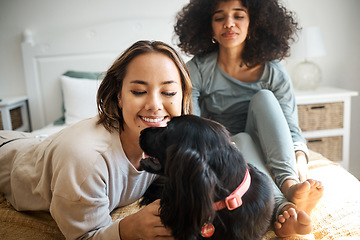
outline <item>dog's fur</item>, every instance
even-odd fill
[[[210,239],[261,239],[269,227],[274,206],[274,199],[269,180],[265,175],[244,160],[241,153],[231,141],[227,130],[221,125],[213,121],[191,115],[175,117],[168,123],[167,127],[159,128],[148,128],[142,131],[140,138],[140,146],[150,158],[142,159],[141,164],[144,170],[161,175],[162,183],[150,186],[143,198],[142,204],[147,204],[160,197],[160,216],[163,224],[171,229],[174,237],[181,240],[202,239],[200,234],[203,224],[210,222],[215,226],[215,233]],[[251,178],[251,184],[249,189],[242,198],[243,205],[231,211],[226,208],[215,212],[213,203],[224,199],[236,189],[243,180],[248,167]]]

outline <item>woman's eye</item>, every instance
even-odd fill
[[[235,16],[235,19],[243,19],[245,17],[243,16]]]
[[[141,95],[146,93],[146,91],[145,91],[131,90],[131,92],[135,95]]]
[[[176,92],[163,92],[164,95],[169,96],[174,96],[178,93]]]
[[[213,15],[213,21],[222,21],[224,18],[224,16],[220,14],[216,14],[218,15]]]
[[[213,19],[215,20],[213,21],[217,22],[221,21],[225,18],[221,17],[217,17]]]

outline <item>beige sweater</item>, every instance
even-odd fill
[[[124,155],[118,132],[109,133],[102,125],[96,125],[97,117],[89,119],[84,120],[53,135],[42,141],[33,137],[26,137],[9,143],[0,148],[0,164],[13,162],[12,166],[8,164],[11,172],[10,177],[10,188],[6,187],[4,180],[0,180],[0,190],[17,210],[49,210],[64,235],[68,239],[119,239],[118,221],[113,223],[109,213],[117,207],[125,206],[139,199],[156,176],[142,171],[137,171]],[[5,135],[10,132],[0,132],[0,139],[10,139]],[[1,170],[0,175],[4,177],[4,166]]]

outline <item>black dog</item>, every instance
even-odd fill
[[[221,125],[213,121],[191,115],[175,117],[168,123],[167,127],[157,128],[149,128],[142,130],[140,138],[140,146],[148,156],[141,160],[141,165],[146,171],[162,175],[163,183],[151,185],[144,196],[142,204],[147,204],[160,197],[160,216],[163,224],[171,229],[174,237],[181,240],[198,239],[203,239],[206,230],[212,234],[213,230],[204,228],[204,226],[214,226],[214,234],[208,239],[225,239],[229,240],[242,239],[261,239],[269,227],[274,206],[274,198],[268,178],[253,166],[246,163],[237,147],[231,142],[228,131]],[[219,210],[216,203],[225,199],[241,185],[244,194],[232,210],[225,208]],[[220,205],[224,206],[224,200]]]

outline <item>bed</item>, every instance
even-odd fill
[[[144,19],[142,20],[125,20],[101,24],[78,30],[74,32],[64,33],[44,39],[39,36],[35,36],[30,29],[24,31],[23,41],[21,44],[32,128],[34,134],[40,137],[45,137],[62,129],[82,119],[96,114],[95,95],[103,74],[119,54],[134,42],[141,39],[161,40],[172,45],[172,22],[167,19]],[[291,239],[360,239],[360,182],[352,175],[338,164],[311,150],[309,166],[311,177],[322,181],[325,187],[324,195],[311,215],[314,226],[313,232],[307,236],[287,238]],[[55,222],[48,212],[17,212],[0,194],[0,239],[64,239]],[[139,210],[137,203],[115,210],[112,214],[113,219],[120,219]],[[271,227],[263,239],[277,239]],[[186,61],[188,56],[183,55]]]

